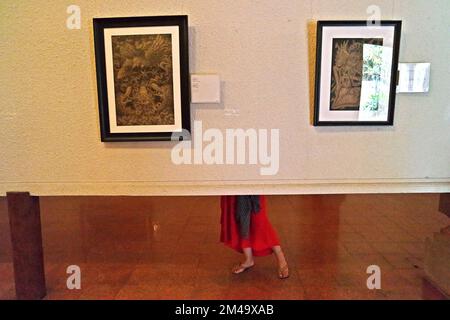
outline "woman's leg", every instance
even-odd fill
[[[282,267],[287,264],[287,262],[284,254],[281,248],[281,246],[277,245],[272,248],[278,263],[278,266],[281,267]]]
[[[252,252],[252,248],[243,248],[244,255],[245,257],[245,261],[241,264],[244,266],[250,266],[254,264],[253,254]]]

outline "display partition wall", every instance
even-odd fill
[[[189,79],[189,45],[187,16],[96,18],[93,22],[98,105],[99,143],[127,142],[171,140],[174,135],[180,139],[188,139],[191,129]],[[316,54],[314,126],[373,125],[394,125],[395,96],[401,25],[401,21],[381,21],[380,26],[368,26],[366,21],[318,21]],[[6,193],[12,243],[14,273],[17,299],[42,299],[46,294],[39,195],[22,190]],[[440,211],[449,214],[450,193],[441,194]],[[329,190],[324,182],[319,182],[310,194],[319,189],[324,193]],[[265,190],[262,183],[254,187],[255,191]],[[354,64],[358,65],[358,71],[350,70]],[[366,186],[356,186],[364,191]],[[235,192],[245,189],[235,188]]]

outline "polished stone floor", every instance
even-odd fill
[[[396,194],[385,195],[268,196],[269,217],[278,232],[290,265],[291,277],[283,281],[277,278],[274,256],[257,258],[255,267],[241,275],[230,274],[230,268],[240,259],[240,255],[219,244],[220,216],[219,197],[41,197],[41,211],[48,295],[46,299],[445,299],[442,295],[424,279],[423,263],[424,255],[424,240],[450,223],[450,219],[438,212],[438,194]],[[5,198],[0,198],[0,299],[14,299],[14,289],[9,232]],[[78,265],[81,269],[81,290],[68,290],[66,286],[67,275],[66,268],[70,265]],[[366,285],[367,275],[366,270],[369,265],[378,265],[381,269],[381,290],[369,290]]]

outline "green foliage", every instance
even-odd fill
[[[381,79],[381,75],[383,63],[382,50],[383,46],[371,46],[371,51],[370,49],[369,54],[364,57],[363,72],[363,80],[370,81],[378,81]]]

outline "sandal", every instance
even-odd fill
[[[279,278],[281,279],[285,279],[289,277],[289,271],[288,266],[286,263],[283,267],[279,268],[278,273]]]
[[[233,267],[232,271],[234,274],[238,274],[242,273],[246,271],[254,266],[254,262],[252,265],[248,266],[245,266],[241,264],[243,263],[239,263],[239,264],[234,267]]]

